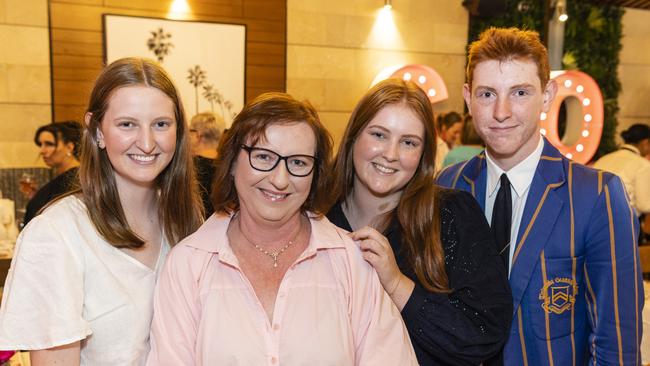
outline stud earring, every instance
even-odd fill
[[[97,142],[97,146],[101,149],[104,149],[105,148],[105,144],[103,140],[98,140]]]

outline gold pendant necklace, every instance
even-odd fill
[[[282,254],[292,245],[293,245],[301,230],[302,225],[302,221],[300,221],[299,227],[297,231],[293,236],[291,240],[288,241],[288,243],[277,251],[273,252],[269,252],[251,240],[244,232],[241,227],[241,218],[238,221],[238,227],[241,233],[248,242],[252,245],[259,251],[264,254],[272,258],[273,262],[273,267],[277,268],[278,257]]]

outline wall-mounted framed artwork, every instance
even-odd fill
[[[107,14],[103,14],[104,58],[106,64],[124,57],[147,57],[158,61],[171,75],[181,95],[188,121],[195,113],[211,111],[221,114],[229,127],[234,117],[243,107],[245,100],[246,26],[241,24],[231,24],[208,22],[174,20]]]

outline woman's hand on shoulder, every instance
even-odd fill
[[[400,311],[404,308],[413,291],[415,284],[406,276],[401,272],[397,264],[393,250],[388,239],[376,230],[367,226],[348,234],[352,239],[357,241],[362,252],[363,258],[373,266],[377,273],[381,284],[387,293]]]
[[[370,227],[366,226],[348,234],[352,239],[357,241],[362,253],[363,258],[372,265],[378,274],[381,284],[389,295],[395,290],[402,274],[398,266],[391,246],[387,238],[376,230]]]

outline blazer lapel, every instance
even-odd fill
[[[534,269],[542,251],[555,224],[564,203],[556,189],[565,183],[564,165],[560,153],[545,140],[545,146],[539,162],[529,191],[519,229],[510,276],[510,282],[513,298],[513,317],[519,305],[530,280]]]
[[[462,184],[467,184],[468,188],[467,190],[472,194],[481,207],[482,210],[485,211],[485,191],[487,176],[486,164],[484,152],[482,152],[474,158],[468,161],[465,167],[462,168],[461,176]]]

